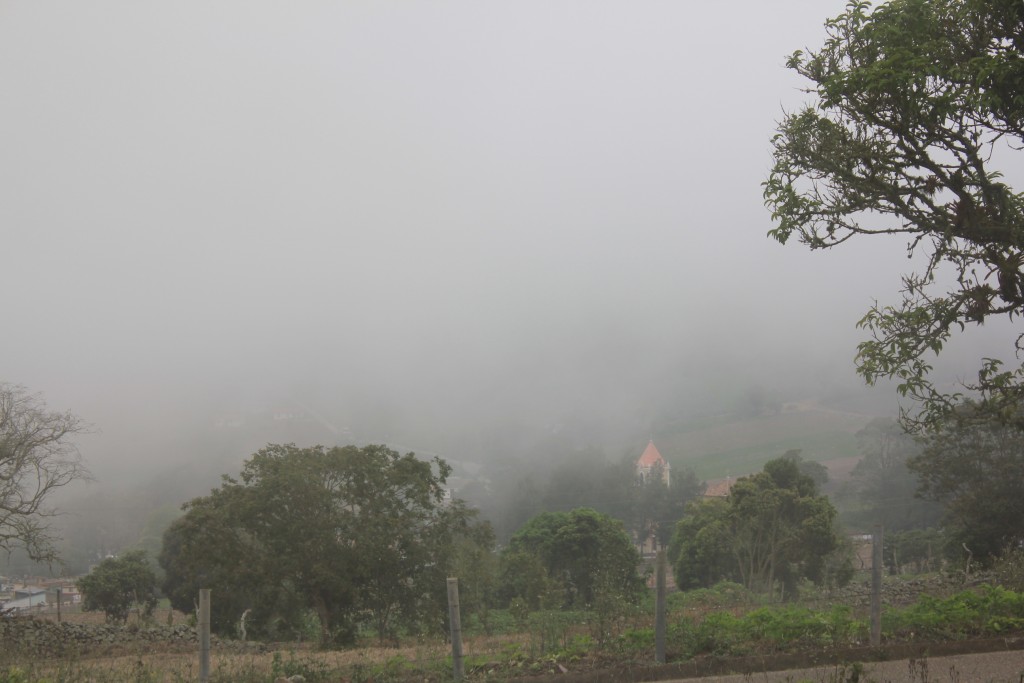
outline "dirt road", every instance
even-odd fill
[[[710,683],[852,683],[856,681],[880,683],[1024,683],[1024,651],[1005,651],[984,653],[866,663],[861,665],[859,678],[854,676],[854,668],[850,665],[831,665],[808,669],[684,679],[678,679],[670,683],[692,683],[699,681]]]

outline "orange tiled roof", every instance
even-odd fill
[[[708,482],[704,495],[706,497],[721,497],[723,498],[728,496],[735,481],[735,480],[728,478],[727,479],[713,482]]]
[[[637,462],[638,467],[650,467],[659,463],[664,465],[665,461],[655,446],[652,439]]]

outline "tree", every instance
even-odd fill
[[[82,611],[103,611],[108,622],[124,622],[135,605],[145,617],[151,616],[158,599],[156,577],[144,551],[134,550],[120,556],[105,559],[88,574],[77,581],[77,585],[83,596]]]
[[[162,547],[163,534],[181,514],[180,507],[176,505],[166,504],[148,512],[137,539],[133,544],[134,548],[146,551],[147,555],[153,558],[158,558]]]
[[[983,564],[987,564],[1009,547],[1017,547],[1024,539],[1020,524],[1024,511],[1024,432],[1014,427],[1007,427],[983,410],[976,410],[972,404],[966,404],[947,418],[941,429],[924,440],[924,450],[908,460],[908,467],[919,475],[922,495],[946,506],[945,527],[948,553],[960,558],[967,551]]]
[[[778,225],[768,234],[784,244],[794,235],[812,249],[829,249],[861,235],[894,235],[907,238],[908,252],[923,255],[921,270],[903,275],[902,302],[893,306],[873,306],[859,323],[872,337],[858,346],[857,370],[870,384],[883,377],[898,379],[898,392],[919,401],[917,409],[903,413],[906,426],[923,431],[941,422],[966,394],[937,386],[930,377],[932,360],[956,332],[998,316],[1012,320],[1024,312],[1024,198],[1003,181],[999,165],[1024,144],[1024,6],[1017,0],[892,0],[872,10],[868,2],[853,0],[842,14],[826,23],[828,37],[819,51],[793,53],[787,66],[809,80],[814,103],[785,116],[773,140],[774,164],[763,189],[765,201]],[[999,359],[982,359],[977,379],[962,387],[987,410],[1024,423],[1015,407],[1024,393],[1024,365],[1005,369]],[[1016,336],[1016,351],[1024,350],[1024,337]]]
[[[883,555],[883,564],[891,574],[901,574],[910,569],[916,573],[934,571],[941,568],[943,559],[948,552],[944,553],[948,539],[940,527],[924,529],[913,529],[884,534]]]
[[[687,506],[686,513],[677,524],[666,556],[673,568],[677,587],[682,590],[712,586],[724,580],[737,580],[739,577],[732,548],[733,537],[729,520],[729,503],[722,499],[711,499],[702,501],[696,501]]]
[[[473,526],[455,539],[451,575],[459,578],[459,592],[460,608],[464,620],[474,615],[489,635],[491,629],[490,608],[494,602],[497,574],[497,558],[494,551],[495,545],[494,531],[487,522]]]
[[[639,572],[640,557],[620,522],[588,508],[580,508],[567,512],[546,512],[534,517],[515,533],[502,557],[505,580],[514,579],[516,592],[505,591],[505,597],[519,598],[536,607],[543,596],[536,594],[524,594],[524,589],[551,590],[550,580],[563,597],[563,607],[583,608],[594,604],[599,588],[634,601],[640,597],[644,584]]]
[[[874,420],[858,432],[856,436],[862,457],[851,473],[861,512],[855,516],[865,526],[880,524],[884,526],[886,541],[893,537],[891,533],[926,528],[937,524],[942,514],[941,506],[917,496],[920,483],[917,474],[908,468],[908,460],[920,453],[921,445],[894,420],[880,418]]]
[[[785,598],[793,596],[798,579],[805,576],[818,584],[823,580],[824,558],[838,547],[834,524],[836,512],[826,497],[817,495],[817,486],[811,478],[801,473],[797,463],[793,459],[781,458],[767,462],[762,473],[738,480],[730,492],[730,510],[734,535],[733,550],[742,581],[748,589],[773,590],[776,582],[781,582]]]
[[[509,606],[517,601],[522,603],[527,610],[538,610],[544,608],[561,608],[565,602],[565,591],[560,582],[556,582],[549,574],[539,553],[526,550],[515,550],[507,548],[500,554],[498,570],[498,601],[500,605]]]
[[[275,583],[277,577],[266,564],[262,545],[256,541],[240,515],[245,506],[236,501],[237,491],[221,488],[184,506],[187,512],[173,522],[164,533],[158,561],[165,574],[162,589],[174,608],[190,614],[197,608],[199,589],[213,588],[216,597],[210,602],[211,629],[218,634],[239,635],[237,629],[241,616],[249,609],[247,634],[276,639],[300,639],[299,627],[304,602],[290,583]]]
[[[824,465],[818,462],[811,460],[806,460],[801,456],[802,449],[790,449],[781,457],[793,461],[797,466],[800,473],[810,478],[815,484],[819,488],[828,483],[829,479],[828,468]]]
[[[254,630],[270,631],[276,619],[293,626],[304,609],[312,610],[318,618],[322,644],[352,639],[357,619],[367,614],[382,640],[393,635],[395,620],[400,617],[410,623],[444,613],[439,604],[456,537],[469,531],[473,514],[459,501],[447,501],[444,485],[451,468],[442,460],[425,461],[380,446],[323,448],[270,445],[248,459],[238,480],[226,477],[220,488],[185,505],[186,513],[165,533],[161,564],[167,573],[167,591],[175,607],[190,607],[197,588],[208,587],[229,595],[234,614],[221,614],[215,622],[224,628],[249,608]]]
[[[627,527],[641,543],[653,537],[659,547],[665,547],[669,544],[677,522],[682,518],[689,503],[699,498],[705,492],[706,484],[698,479],[692,469],[684,469],[672,476],[671,485],[665,482],[660,465],[656,465],[645,480],[636,481],[631,490],[630,506],[627,512]],[[635,480],[635,467],[632,471]]]
[[[801,472],[799,455],[789,454],[766,463],[762,472],[736,481],[726,501],[708,501],[689,507],[689,515],[679,523],[669,554],[680,586],[709,585],[723,579],[738,580],[749,590],[774,591],[780,586],[784,598],[794,598],[799,580],[805,578],[817,584],[848,581],[851,571],[848,561],[835,555],[843,550],[841,536],[835,527],[836,511],[826,496],[819,495],[814,479]]]
[[[50,562],[57,558],[48,521],[56,512],[46,504],[54,491],[74,481],[89,477],[77,449],[71,441],[72,437],[85,431],[85,426],[79,418],[69,413],[52,412],[38,395],[30,394],[20,386],[0,383],[0,550],[11,551],[17,548],[24,549],[31,560]]]
[[[483,510],[490,508],[493,515],[501,518],[505,541],[529,519],[543,511],[564,511],[586,507],[623,521],[628,532],[641,543],[654,537],[660,545],[667,545],[675,524],[683,514],[686,504],[702,495],[705,486],[690,468],[672,472],[671,487],[666,484],[661,467],[657,465],[644,480],[637,476],[636,457],[632,452],[617,462],[608,462],[603,453],[588,449],[573,453],[553,466],[544,476],[544,485],[536,484],[534,472],[523,476],[515,487],[513,503],[506,507],[506,515],[494,509],[494,495],[478,498]],[[513,514],[508,507],[516,507]]]

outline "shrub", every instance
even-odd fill
[[[1017,546],[1010,546],[1003,551],[993,564],[993,570],[1000,585],[1007,589],[1019,592],[1024,591],[1024,548]]]
[[[883,630],[890,636],[920,639],[962,639],[970,636],[993,635],[1024,627],[1024,595],[1004,588],[985,585],[980,587],[976,591],[968,590],[943,599],[922,595],[915,604],[903,610],[886,612],[883,619]]]

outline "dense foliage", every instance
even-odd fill
[[[108,621],[124,622],[134,607],[144,616],[151,615],[158,602],[157,579],[144,551],[128,551],[119,557],[106,558],[88,574],[77,581],[77,585],[82,594],[82,610],[87,611],[103,611]]]
[[[883,616],[883,632],[891,638],[910,637],[937,640],[984,636],[995,636],[1024,629],[1024,595],[1001,587],[984,585],[975,590],[963,591],[945,598],[921,595],[915,604],[901,610],[887,610]]]
[[[710,586],[724,579],[741,582],[747,589],[772,592],[780,589],[784,598],[794,598],[798,582],[805,578],[817,584],[846,582],[853,575],[842,537],[835,527],[836,511],[826,496],[820,495],[814,479],[801,471],[799,455],[791,454],[768,462],[761,473],[737,480],[726,500],[711,500],[691,505],[688,516],[678,523],[669,551],[678,587]]]
[[[680,467],[671,471],[671,486],[667,486],[658,472],[643,481],[638,480],[636,468],[637,453],[632,453],[617,462],[609,462],[603,452],[591,448],[565,455],[565,451],[553,451],[546,462],[540,462],[527,474],[518,466],[502,473],[502,485],[486,491],[479,485],[461,493],[494,524],[499,542],[506,543],[516,531],[531,518],[545,511],[565,511],[582,507],[590,508],[622,521],[627,531],[637,539],[655,537],[662,545],[668,542],[675,524],[681,517],[687,503],[700,497],[705,487],[692,470]]]
[[[857,618],[849,606],[835,606],[821,611],[802,606],[758,607],[740,615],[734,610],[717,610],[697,619],[680,619],[672,624],[669,632],[670,646],[681,659],[703,654],[738,656],[807,650],[819,653],[824,648],[863,645],[868,639],[869,626],[865,618]],[[923,641],[1004,635],[1024,629],[1024,595],[998,587],[980,586],[977,590],[962,591],[945,598],[923,595],[913,604],[904,608],[887,608],[883,614],[883,638],[888,641],[918,640]]]
[[[640,543],[650,538],[654,540],[657,547],[667,547],[671,539],[676,523],[683,517],[687,504],[699,498],[707,487],[700,481],[692,470],[683,470],[673,475],[670,482],[666,481],[661,467],[656,465],[648,478],[636,482],[630,487],[631,497],[626,520],[627,528]]]
[[[1024,432],[1013,426],[1006,426],[972,404],[966,404],[949,415],[943,425],[925,439],[923,451],[908,461],[908,465],[920,478],[923,495],[942,504],[946,511],[944,526],[952,549],[957,556],[969,554],[986,565],[1005,549],[1024,542],[1020,521],[1024,515]]]
[[[891,532],[906,532],[939,526],[943,510],[937,502],[926,500],[919,495],[921,483],[918,474],[909,468],[908,463],[921,452],[921,445],[894,420],[877,418],[859,431],[856,435],[861,458],[853,470],[847,494],[851,498],[846,507],[851,510],[845,518],[847,522],[864,531],[869,531],[873,525],[882,524],[889,539]]]
[[[902,301],[894,306],[874,306],[860,322],[873,336],[859,346],[858,370],[869,383],[884,376],[898,379],[900,392],[921,402],[921,411],[905,415],[907,426],[923,429],[941,422],[963,397],[932,383],[930,355],[938,354],[954,333],[997,316],[1014,320],[1024,310],[1024,198],[1003,180],[999,167],[1024,144],[1024,5],[1017,0],[892,0],[872,9],[867,1],[853,0],[844,13],[826,23],[828,37],[819,51],[793,53],[787,65],[811,82],[812,104],[785,116],[773,141],[775,163],[764,185],[765,201],[778,225],[769,234],[784,244],[794,235],[812,249],[829,249],[861,235],[895,235],[904,237],[921,270],[903,275]],[[977,380],[966,385],[988,411],[1024,425],[1016,408],[1024,388],[1024,366],[1004,368],[999,359],[983,358]],[[1015,334],[1016,350],[1020,350],[1022,339]]]
[[[501,595],[504,600],[521,600],[534,609],[542,607],[586,608],[595,604],[600,597],[617,596],[636,602],[644,590],[644,584],[639,572],[640,557],[620,522],[588,508],[580,508],[567,512],[547,512],[534,517],[514,535],[501,557]]]
[[[318,620],[322,643],[350,640],[359,619],[365,618],[382,639],[395,637],[397,619],[411,627],[429,621],[440,626],[445,612],[445,583],[456,539],[469,530],[473,515],[458,501],[447,501],[444,485],[451,469],[440,459],[429,462],[379,446],[323,448],[273,444],[256,453],[245,464],[239,479],[227,478],[219,489],[186,505],[186,513],[166,531],[160,562],[167,574],[165,587],[174,607],[190,610],[199,587],[214,589],[211,619],[215,627],[226,631],[248,610],[249,627],[254,633],[273,634],[275,630],[299,629],[305,609],[312,610]]]
[[[733,542],[728,500],[715,498],[692,503],[687,507],[686,514],[678,523],[667,554],[673,567],[677,587],[682,590],[713,586],[725,579],[738,578]]]

